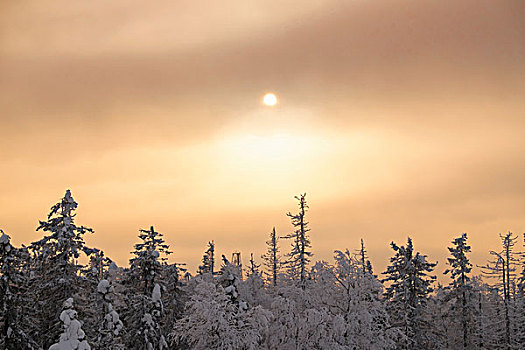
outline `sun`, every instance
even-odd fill
[[[272,107],[276,105],[278,101],[277,96],[273,93],[266,93],[263,97],[263,101],[264,105]]]

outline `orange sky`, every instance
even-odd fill
[[[246,262],[251,251],[260,256],[272,225],[284,236],[291,228],[285,212],[297,210],[293,195],[308,192],[313,249],[316,259],[330,259],[333,249],[356,248],[364,237],[377,272],[382,271],[391,253],[389,241],[405,242],[408,234],[414,238],[416,248],[439,262],[442,271],[450,240],[462,232],[469,232],[474,263],[484,263],[488,250],[498,248],[498,233],[510,230],[519,234],[525,230],[525,5],[524,1],[462,0],[422,1],[310,1],[288,0],[164,1],[150,2],[123,0],[82,2],[64,0],[0,3],[0,227],[13,236],[14,244],[28,243],[41,236],[34,229],[68,187],[79,203],[78,222],[97,230],[87,243],[102,248],[120,264],[126,264],[139,230],[154,225],[163,233],[174,252],[172,260],[187,262],[193,273],[208,240],[215,240],[220,254],[240,249]],[[281,101],[275,109],[262,106],[259,99],[266,91],[276,91]]]

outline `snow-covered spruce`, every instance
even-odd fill
[[[127,349],[150,349],[154,350],[167,348],[165,337],[165,329],[166,319],[170,313],[165,312],[162,297],[163,280],[164,276],[163,270],[167,268],[166,256],[171,253],[168,245],[164,243],[163,235],[154,230],[153,226],[148,230],[140,230],[139,238],[143,241],[135,246],[134,257],[130,261],[130,269],[125,281],[127,304],[127,309],[124,315],[124,322],[129,329],[126,343]],[[170,306],[175,304],[170,302]]]
[[[142,287],[143,293],[150,296],[152,292],[157,279],[161,277],[162,267],[166,265],[167,255],[172,253],[163,238],[163,234],[154,230],[152,225],[149,230],[145,230],[141,229],[139,233],[139,238],[143,241],[135,245],[135,250],[132,252],[134,256],[130,261],[130,274],[133,280],[137,281]]]
[[[392,323],[398,326],[404,335],[398,342],[398,346],[404,349],[429,349],[433,342],[431,330],[431,321],[427,314],[427,303],[433,290],[432,285],[436,277],[428,274],[434,270],[437,264],[427,261],[426,256],[414,251],[412,240],[408,237],[407,246],[399,246],[392,242],[391,246],[395,254],[390,260],[391,264],[384,273],[387,277],[382,281],[389,283],[384,294],[388,302],[388,308]]]
[[[47,348],[53,343],[60,332],[60,325],[54,321],[57,314],[59,314],[63,304],[67,299],[85,289],[84,282],[80,272],[83,267],[77,261],[85,247],[84,236],[85,232],[93,232],[93,229],[75,225],[75,212],[78,205],[68,189],[64,196],[59,202],[52,206],[46,220],[40,222],[37,229],[49,234],[40,240],[32,243],[29,249],[32,255],[32,270],[29,288],[35,295],[35,301],[34,315],[27,315],[35,320],[30,333],[38,334],[38,340],[43,348]],[[78,304],[82,309],[85,305]]]
[[[82,324],[77,318],[77,313],[73,307],[73,298],[69,298],[63,303],[64,309],[60,315],[60,320],[63,324],[63,332],[60,336],[59,342],[50,346],[49,350],[90,350],[91,348],[88,342],[85,338],[85,333],[82,329]]]
[[[97,286],[97,290],[103,302],[103,313],[104,313],[102,321],[99,327],[97,341],[98,348],[116,350],[125,349],[125,347],[121,337],[123,329],[123,324],[118,313],[114,309],[112,302],[113,302],[113,292],[114,288],[109,280],[101,279]]]
[[[197,273],[200,274],[208,274],[215,275],[215,245],[214,241],[210,241],[209,243],[208,241],[208,248],[205,252],[202,258],[202,263],[199,267]]]
[[[469,349],[475,345],[474,337],[477,325],[475,321],[477,299],[471,281],[470,275],[472,267],[467,254],[471,252],[471,248],[467,243],[467,234],[464,233],[460,236],[452,241],[454,247],[449,247],[448,249],[452,256],[446,260],[449,266],[444,272],[445,275],[449,274],[452,280],[444,293],[447,300],[437,304],[440,309],[445,309],[447,315],[454,326],[450,327],[451,331],[448,335],[447,343],[455,348],[460,348]],[[444,308],[441,306],[449,304],[451,306]]]
[[[0,324],[2,324],[0,338],[0,348],[13,350],[32,349],[36,349],[37,345],[26,331],[28,325],[29,319],[23,318],[30,304],[32,294],[28,292],[26,287],[27,279],[26,273],[24,273],[29,255],[26,248],[17,248],[13,246],[10,241],[10,236],[0,229]]]
[[[267,252],[263,255],[262,254],[263,263],[266,269],[265,276],[268,283],[274,286],[277,286],[279,273],[282,263],[280,254],[280,250],[278,244],[278,240],[275,227],[273,227],[268,241],[266,241],[267,248]]]

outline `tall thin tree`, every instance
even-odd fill
[[[277,285],[278,276],[281,264],[280,251],[278,245],[278,236],[277,238],[275,227],[273,227],[268,241],[266,241],[267,249],[266,254],[262,255],[263,263],[267,270],[266,275],[271,282],[273,286]]]
[[[471,303],[472,291],[472,287],[470,283],[470,274],[472,267],[467,254],[471,252],[471,248],[467,243],[467,233],[464,233],[460,236],[452,241],[454,247],[449,247],[448,249],[452,256],[446,260],[450,267],[443,271],[445,275],[449,274],[452,280],[448,286],[451,291],[450,295],[455,301],[453,308],[456,318],[459,316],[462,335],[462,348],[466,349],[470,348],[471,341],[470,336],[475,327],[474,316],[473,314],[475,309]]]
[[[306,275],[307,268],[313,254],[310,252],[311,244],[308,236],[309,228],[305,217],[307,209],[309,208],[306,201],[306,193],[294,197],[298,200],[299,211],[297,214],[287,213],[295,230],[283,238],[292,239],[292,249],[288,256],[289,260],[287,262],[290,273],[294,279],[299,279],[301,288],[305,289]]]

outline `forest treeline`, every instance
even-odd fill
[[[43,232],[43,237],[27,246],[14,247],[7,233],[0,231],[0,294],[2,311],[0,315],[0,348],[12,350],[29,349],[71,350],[110,349],[397,349],[525,349],[525,256],[517,250],[521,243],[513,233],[500,234],[501,246],[490,253],[492,258],[481,268],[484,276],[473,276],[467,234],[463,233],[451,242],[445,273],[450,282],[446,285],[437,284],[434,272],[436,264],[415,249],[410,237],[404,245],[391,242],[392,256],[385,272],[373,271],[363,240],[356,250],[335,250],[332,262],[313,261],[307,217],[308,207],[305,194],[297,196],[298,210],[288,214],[293,230],[281,236],[274,229],[269,232],[266,255],[259,257],[250,256],[249,264],[242,266],[234,254],[232,261],[216,255],[214,241],[208,243],[198,270],[192,275],[182,264],[168,263],[167,256],[173,252],[154,227],[140,230],[128,267],[119,267],[100,249],[86,246],[84,236],[94,231],[75,222],[77,204],[68,190],[60,201],[52,206],[46,220],[40,221],[37,230]]]

